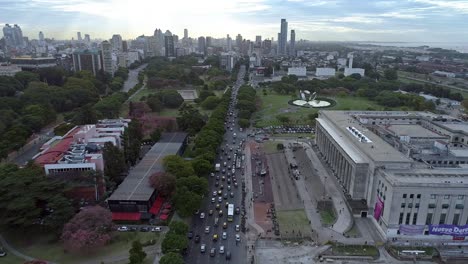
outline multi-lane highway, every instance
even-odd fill
[[[226,117],[224,141],[220,147],[216,162],[221,165],[220,171],[209,177],[209,184],[210,190],[203,202],[202,206],[197,214],[194,214],[190,230],[193,234],[193,238],[189,240],[189,248],[185,259],[187,263],[193,264],[218,263],[245,263],[247,259],[244,235],[242,232],[241,220],[242,214],[242,194],[243,164],[236,164],[237,160],[242,161],[244,141],[246,140],[246,133],[240,131],[237,121],[236,98],[239,87],[244,83],[243,79],[245,72],[245,67],[241,66],[236,83],[233,87],[232,95],[228,112]],[[225,203],[234,204],[234,208],[240,208],[240,214],[234,213],[233,222],[228,222],[228,209]],[[224,246],[224,253],[220,253],[220,246]],[[205,253],[201,252],[202,245],[205,245]],[[213,238],[214,234],[218,236],[216,242]],[[220,216],[219,210],[222,210],[222,216]],[[203,212],[205,218],[200,218]],[[217,217],[218,221],[217,227],[215,223]],[[222,232],[226,233],[225,240]],[[236,225],[240,226],[236,232]],[[235,239],[237,234],[240,239]],[[226,223],[226,229],[222,226]],[[207,233],[206,227],[210,227]],[[195,238],[199,235],[199,241]],[[215,252],[213,257],[212,248]],[[221,195],[217,195],[220,190]],[[216,208],[219,203],[219,209]],[[212,209],[212,215],[209,214]]]

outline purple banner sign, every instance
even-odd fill
[[[429,234],[434,235],[449,235],[461,237],[464,236],[468,236],[468,225],[459,226],[455,225],[447,225],[443,224],[445,225],[429,225]]]
[[[378,199],[378,200],[375,205],[374,214],[374,218],[378,221],[380,219],[381,215],[383,212],[384,206],[384,202],[379,198],[381,197],[377,197]]]
[[[399,230],[401,235],[422,235],[424,232],[425,226],[423,225],[400,225]]]

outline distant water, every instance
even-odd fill
[[[456,43],[436,42],[359,42],[359,44],[367,44],[372,45],[402,47],[413,47],[428,46],[432,48],[441,48],[455,50],[462,53],[468,53],[468,43],[466,42],[464,43],[460,42]]]

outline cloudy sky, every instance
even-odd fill
[[[190,37],[197,37],[201,35],[219,37],[229,34],[234,36],[240,33],[245,37],[252,39],[257,35],[276,39],[280,26],[280,18],[286,18],[289,23],[289,29],[296,29],[296,39],[344,41],[394,41],[417,42],[468,42],[468,0],[282,0],[112,0],[0,0],[0,24],[8,23],[21,25],[24,34],[32,39],[37,37],[39,31],[43,31],[46,37],[64,38],[69,39],[76,36],[77,31],[90,34],[92,38],[109,38],[114,34],[119,33],[125,38],[134,38],[142,34],[151,35],[155,28],[168,29],[179,36],[183,36],[183,29],[188,28]]]

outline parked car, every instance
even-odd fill
[[[200,241],[200,236],[198,235],[196,235],[194,239],[195,243],[199,243]]]
[[[209,233],[210,231],[210,226],[206,226],[205,229],[205,233]]]
[[[148,227],[141,227],[140,230],[142,232],[149,232],[150,230],[150,228]]]
[[[193,232],[191,231],[189,231],[187,235],[188,239],[192,239],[193,237]]]
[[[153,232],[161,232],[161,227],[154,227],[150,230]]]
[[[211,248],[210,255],[212,257],[214,257],[216,255],[216,251],[215,248]]]
[[[123,232],[129,231],[129,228],[126,226],[121,226],[117,228],[118,231]]]
[[[206,244],[202,244],[200,248],[201,253],[205,253],[206,249]]]

